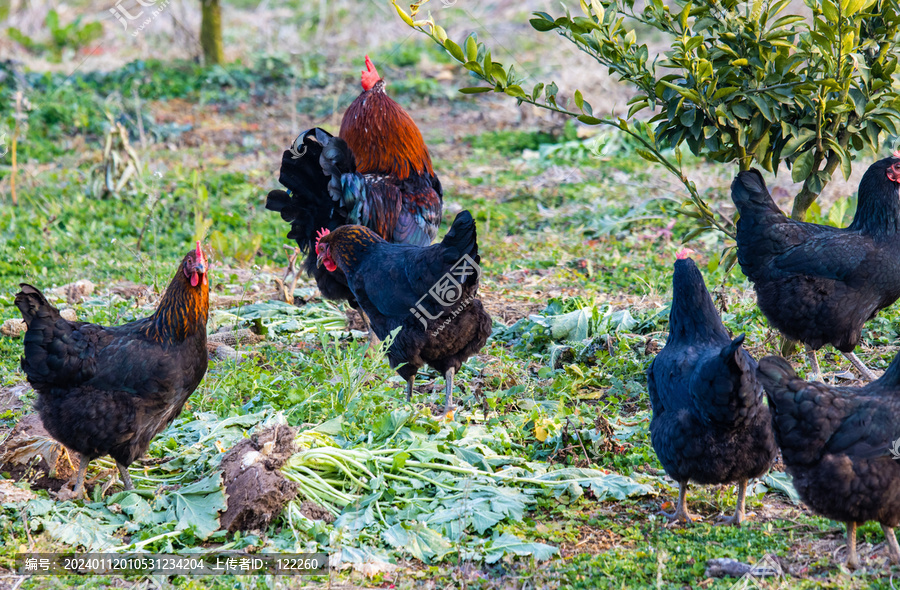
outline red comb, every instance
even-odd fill
[[[381,79],[379,75],[368,55],[366,54],[365,59],[366,70],[361,72],[362,74],[361,81],[363,89],[367,91],[374,87],[377,82]]]
[[[896,158],[900,158],[900,149],[897,149],[899,150],[895,150],[892,154],[892,157]]]
[[[322,228],[317,232],[316,237],[316,250],[318,254],[318,251],[319,241],[324,237],[330,234],[330,231],[326,228]]]
[[[676,255],[676,259],[680,260],[688,258],[691,255],[695,253],[692,249],[688,248],[683,248],[683,249],[679,251]]]

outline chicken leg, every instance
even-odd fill
[[[857,522],[847,522],[847,537],[848,555],[847,566],[850,570],[854,570],[858,569],[860,564],[856,546],[857,528]]]
[[[415,374],[407,379],[407,383],[406,398],[407,402],[411,402],[411,397],[412,393],[415,376]]]
[[[134,488],[127,466],[117,461],[117,466],[121,477],[123,482],[124,488],[126,491],[135,489]]]
[[[718,520],[717,524],[726,525],[733,525],[739,528],[745,517],[745,502],[748,480],[742,480],[738,482],[738,492],[736,509],[734,514],[729,517],[723,517]]]
[[[900,564],[900,545],[899,545],[893,528],[882,524],[882,528],[885,535],[888,548],[889,557],[891,564],[895,565]]]
[[[87,468],[90,460],[86,455],[79,453],[79,464],[71,499],[85,499],[84,486],[84,481]]]
[[[680,490],[678,504],[675,513],[667,513],[660,510],[660,514],[666,517],[671,521],[675,522],[676,521],[684,524],[688,524],[694,521],[697,518],[689,512],[686,503],[686,496],[688,485],[688,481],[679,482]]]
[[[816,354],[816,350],[811,348],[807,347],[807,356],[811,370],[811,374],[806,377],[806,381],[817,381],[821,378],[821,373]]]
[[[877,379],[877,376],[851,351],[850,353],[842,353],[860,373],[866,381],[873,381]]]
[[[375,333],[369,320],[365,312],[360,308],[358,310],[367,328],[369,344],[367,352],[374,351],[380,344],[380,340]]]
[[[450,403],[452,398],[453,380],[455,372],[454,368],[449,368],[445,374],[445,414],[450,413]]]

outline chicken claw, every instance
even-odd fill
[[[669,519],[671,524],[678,523],[689,524],[699,519],[697,516],[690,513],[687,507],[686,500],[686,496],[688,484],[686,482],[679,482],[680,490],[678,504],[675,513],[667,513],[661,510],[659,513]]]

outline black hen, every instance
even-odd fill
[[[791,339],[802,342],[810,348],[810,361],[815,379],[819,372],[814,352],[827,343],[842,351],[864,377],[871,380],[875,377],[852,352],[859,341],[864,323],[900,297],[900,198],[900,156],[896,155],[876,162],[866,172],[859,186],[857,210],[852,223],[843,229],[796,221],[786,217],[772,200],[760,173],[756,169],[739,173],[732,185],[732,197],[740,214],[737,224],[738,259],[745,275],[754,283],[760,308],[774,327]]]
[[[763,401],[763,391],[755,376],[756,363],[742,347],[743,334],[732,341],[721,321],[698,269],[691,259],[679,259],[675,263],[668,341],[648,369],[648,386],[653,414],[650,427],[652,445],[668,475],[680,484],[677,512],[665,515],[685,523],[694,519],[687,509],[686,494],[689,481],[705,484],[739,483],[736,513],[726,521],[739,526],[743,519],[748,479],[764,475],[773,462],[776,451],[769,411]]]
[[[482,348],[491,332],[491,319],[476,296],[480,274],[475,222],[468,210],[458,214],[450,230],[439,244],[423,247],[388,243],[371,230],[362,226],[342,226],[331,232],[324,232],[316,247],[319,262],[330,272],[342,271],[354,296],[369,318],[376,335],[383,340],[396,328],[401,328],[388,351],[389,362],[407,382],[407,397],[409,401],[416,372],[426,364],[441,372],[446,378],[445,407],[449,411],[454,375],[463,362]]]
[[[808,383],[798,378],[788,362],[778,357],[766,357],[760,361],[758,373],[767,393],[774,417],[774,431],[787,469],[793,478],[794,487],[807,505],[819,514],[846,523],[848,540],[848,566],[854,569],[860,565],[856,549],[856,524],[874,520],[880,523],[885,532],[891,563],[900,564],[900,550],[893,530],[900,522],[900,423],[900,355],[898,355],[881,378],[861,388],[831,387],[819,382]]]
[[[152,438],[176,418],[190,395],[198,386],[207,369],[206,328],[208,309],[208,265],[198,243],[197,248],[186,256],[152,316],[120,326],[110,327],[64,320],[37,288],[23,283],[14,300],[27,325],[21,366],[38,395],[35,406],[47,431],[58,441],[81,455],[74,490],[75,497],[82,497],[84,477],[88,462],[107,453],[115,459],[126,489],[133,489],[127,467],[146,451]]]

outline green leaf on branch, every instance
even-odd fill
[[[791,172],[793,182],[800,182],[804,181],[809,177],[812,169],[814,158],[814,152],[811,150],[807,150],[800,153],[794,161]]]

